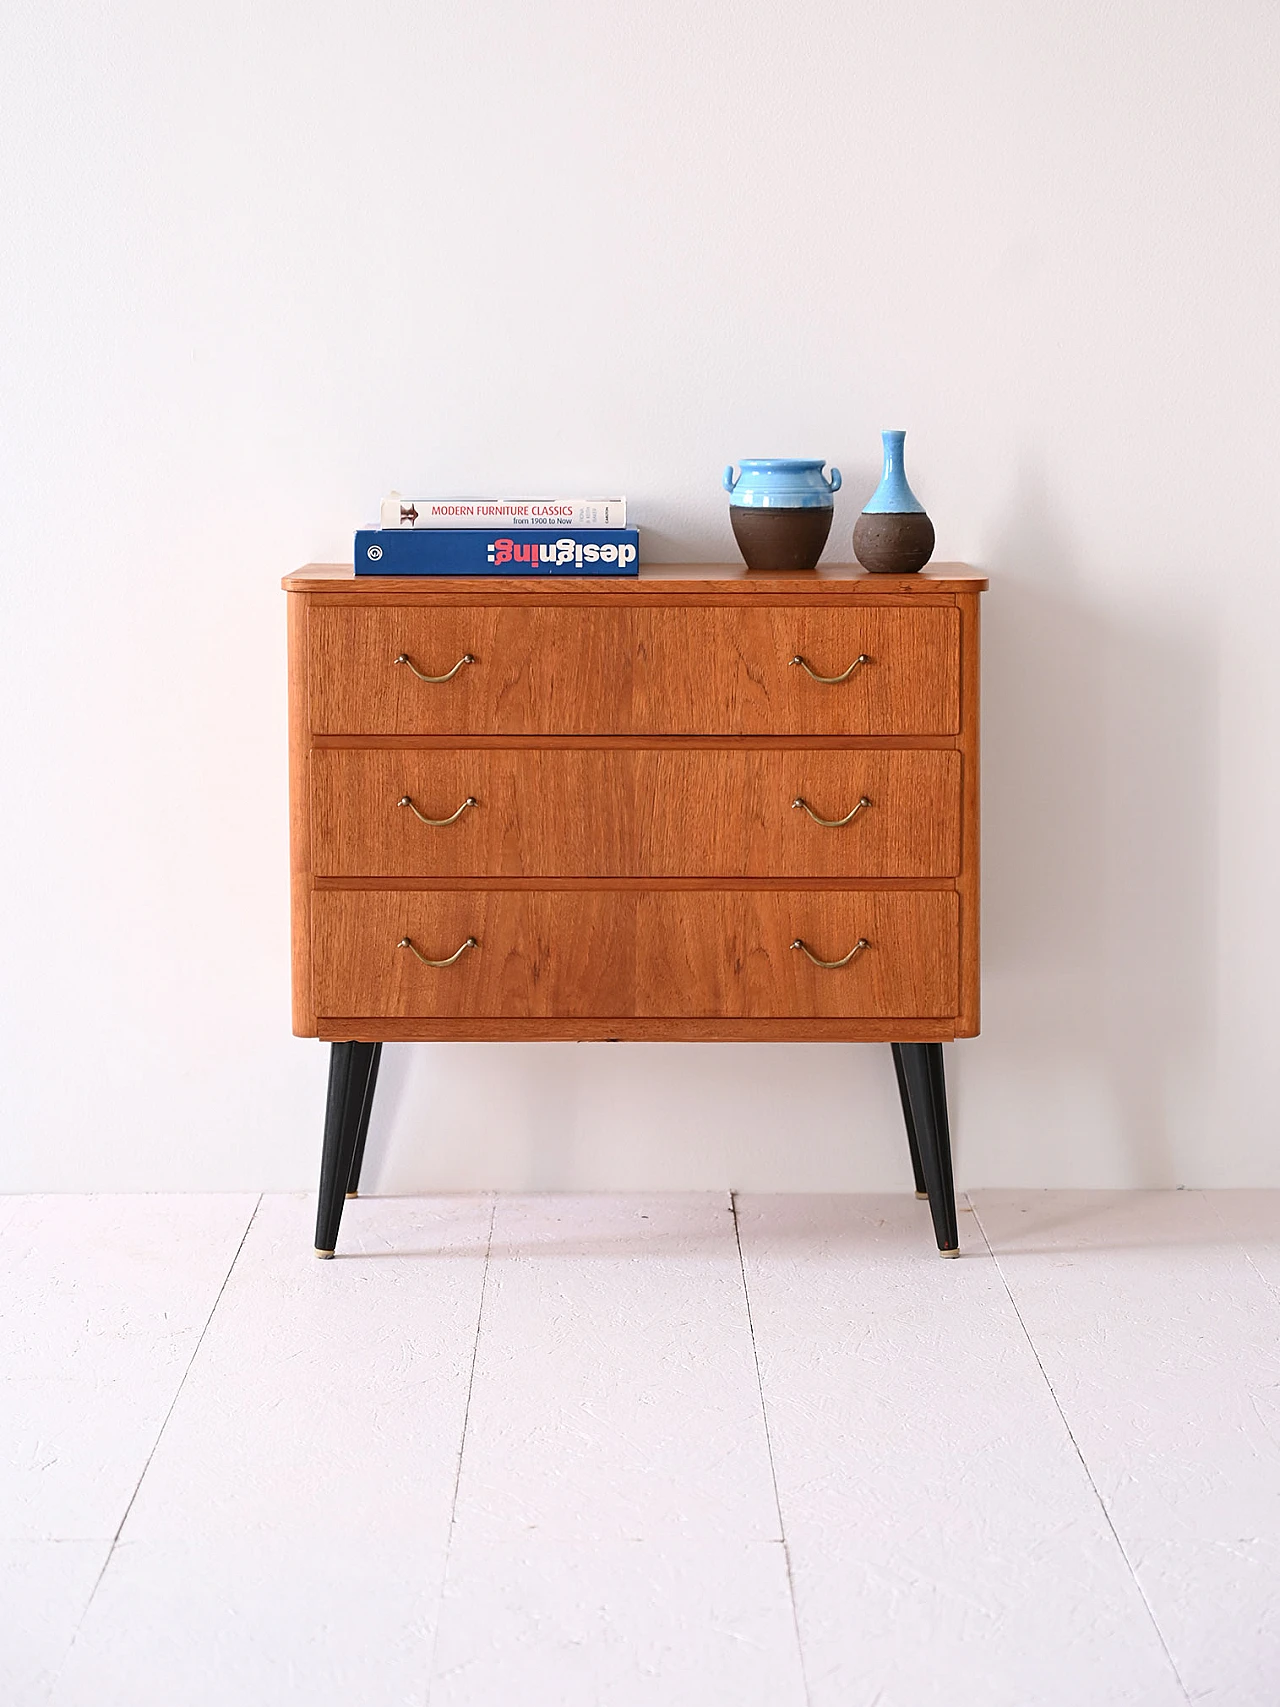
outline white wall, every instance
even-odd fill
[[[654,559],[732,557],[719,470],[741,454],[824,454],[846,473],[831,555],[844,556],[886,424],[908,427],[908,471],[937,523],[939,554],[985,568],[985,1036],[949,1051],[962,1184],[1280,1183],[1280,809],[1280,377],[1276,73],[1280,15],[1270,0],[848,3],[440,4],[8,0],[0,27],[4,705],[3,1188],[302,1188],[316,1176],[326,1051],[288,1034],[283,571],[341,557],[385,490],[627,490]],[[389,1048],[370,1154],[371,1186],[880,1188],[909,1184],[887,1051],[844,1046],[469,1046]]]

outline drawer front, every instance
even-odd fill
[[[749,1018],[946,1018],[957,1011],[958,900],[953,892],[799,891],[488,891],[431,892],[323,891],[315,895],[314,944],[317,1008],[320,1015],[411,1018],[696,1017]],[[841,967],[818,967],[795,943],[799,938],[819,960],[840,960],[865,941]],[[444,966],[426,966],[420,958],[448,961],[469,938],[476,942]]]
[[[451,891],[319,891],[314,895],[313,948],[317,1009],[321,1015],[533,1018],[625,1015],[631,1012],[634,988],[634,897],[617,891]],[[478,942],[448,966],[425,966],[410,947],[398,947],[406,938],[427,959],[446,960],[470,937]]]
[[[959,613],[954,607],[753,605],[744,609],[710,606],[616,608],[529,606],[312,608],[309,621],[308,683],[312,730],[322,734],[949,735],[959,728]]]
[[[432,750],[319,749],[312,756],[312,845],[315,872],[330,876],[843,877],[946,877],[959,871],[960,757],[955,751],[709,750],[684,749],[592,750],[451,748]]]
[[[638,876],[811,877],[820,878],[945,877],[960,870],[960,755],[954,751],[854,751],[811,748],[787,750],[641,750],[635,756]]]
[[[309,694],[313,732],[324,734],[570,734],[626,731],[630,704],[630,612],[610,609],[542,607],[343,607],[311,609],[309,632]],[[475,661],[454,669],[468,655]]]
[[[746,608],[668,608],[637,611],[633,714],[636,731],[679,734],[868,735],[954,734],[959,728],[959,613],[955,608],[762,606]]]
[[[427,751],[320,749],[312,754],[312,839],[314,870],[322,876],[611,876],[624,874],[631,854],[633,756],[628,751],[452,748]]]
[[[945,1017],[956,1013],[958,989],[958,898],[952,892],[789,891],[646,892],[637,898],[636,963],[640,973],[636,1011],[640,1016],[758,1018],[817,1017]],[[799,938],[819,961],[841,961],[861,940],[867,943],[841,966],[820,967],[792,944]]]

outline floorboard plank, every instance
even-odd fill
[[[782,1544],[728,1539],[689,1527],[655,1539],[622,1541],[531,1533],[520,1540],[499,1540],[467,1532],[452,1547],[429,1707],[675,1707],[802,1707],[805,1702]]]
[[[1121,1534],[1153,1540],[1261,1538],[1280,1541],[1280,1339],[1274,1302],[1237,1239],[1226,1234],[1216,1207],[1199,1192],[1051,1193],[981,1192],[974,1201],[1023,1321],[1114,1523]]]
[[[1129,1540],[1136,1575],[1155,1614],[1191,1701],[1202,1707],[1275,1707],[1280,1698],[1280,1543],[1244,1537],[1233,1541],[1184,1540],[1161,1542]]]
[[[925,1205],[903,1198],[739,1198],[737,1221],[723,1196],[502,1199],[356,1200],[347,1205],[339,1260],[310,1256],[312,1200],[240,1197],[0,1200],[0,1354],[12,1384],[0,1411],[0,1700],[8,1707],[267,1707],[332,1700],[377,1707],[571,1707],[1025,1707],[1276,1707],[1280,1659],[1280,1192],[975,1193],[980,1214],[961,1213],[962,1260],[937,1260]]]
[[[1280,1313],[1273,1284],[1280,1275],[1280,1193],[1235,1194],[1186,1191],[1106,1193],[976,1192],[978,1213],[1045,1370],[1188,1691],[1221,1707],[1273,1707],[1280,1695],[1280,1590],[1274,1566],[1280,1553]]]
[[[506,1539],[533,1530],[574,1538],[646,1539],[673,1528],[744,1539],[778,1540],[779,1534],[732,1213],[725,1195],[529,1197],[499,1199],[458,1501],[458,1526]]]
[[[971,1215],[961,1213],[962,1259],[941,1262],[933,1252],[927,1207],[910,1198],[743,1197],[738,1205],[746,1273],[812,1707],[934,1707],[1077,1707],[1083,1701],[1115,1707],[1183,1707],[1184,1697],[991,1260],[975,1242]]]
[[[5,1375],[5,1397],[0,1409],[0,1538],[8,1540],[111,1540],[121,1523],[258,1201],[250,1195],[138,1196],[33,1197],[10,1200],[8,1224],[0,1248],[0,1363]]]
[[[615,1197],[502,1199],[498,1205],[431,1699],[433,1705],[503,1701],[586,1703],[758,1701],[777,1707],[804,1699],[731,1206],[725,1196]]]
[[[1197,1193],[1212,1211],[1227,1240],[1240,1248],[1275,1301],[1280,1306],[1280,1190],[1238,1189]]]
[[[360,1200],[347,1205],[340,1258],[321,1263],[311,1254],[312,1199],[273,1197],[264,1199],[53,1696],[59,1707],[159,1707],[341,1700],[420,1704],[425,1690],[432,1629],[440,1593],[492,1211],[488,1199]]]
[[[44,1701],[73,1640],[111,1547],[110,1541],[27,1541],[0,1541],[0,1605],[4,1633],[0,1645],[0,1700],[8,1707],[35,1707]]]

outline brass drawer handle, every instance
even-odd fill
[[[443,683],[452,679],[463,667],[476,663],[474,656],[469,653],[464,654],[452,668],[442,675],[431,675],[418,670],[409,657],[403,653],[394,659],[394,664],[407,666],[418,680],[430,683]]]
[[[867,940],[861,937],[849,952],[841,959],[830,961],[824,960],[815,955],[802,939],[797,938],[790,946],[794,950],[801,950],[815,966],[825,969],[838,969],[848,964],[861,952],[871,946]]]
[[[433,959],[424,955],[407,936],[398,943],[397,948],[408,948],[422,964],[435,968],[443,968],[453,965],[467,950],[479,948],[478,940],[470,935],[453,954],[443,959]]]
[[[835,676],[825,676],[817,673],[803,656],[797,655],[791,658],[789,662],[791,666],[801,666],[813,681],[827,685],[835,685],[848,680],[859,667],[872,661],[868,655],[864,653],[858,655],[845,671]]]
[[[803,798],[797,797],[792,803],[792,809],[802,808],[815,823],[823,827],[842,827],[850,823],[862,810],[871,806],[872,802],[864,795],[847,815],[837,820],[829,820],[819,816]]]
[[[421,824],[431,827],[443,827],[455,823],[467,809],[475,807],[479,804],[476,798],[468,796],[453,814],[445,818],[435,819],[425,816],[417,807],[410,796],[406,795],[397,802],[400,808],[408,807]]]

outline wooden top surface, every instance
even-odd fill
[[[283,578],[282,585],[287,591],[313,593],[362,591],[384,595],[484,593],[511,594],[555,593],[560,596],[624,597],[640,592],[666,591],[693,594],[713,582],[716,594],[836,594],[853,592],[903,596],[984,592],[989,580],[965,564],[941,562],[913,575],[870,575],[857,564],[823,564],[817,570],[789,573],[749,571],[741,564],[645,564],[637,576],[356,576],[350,564],[311,564]]]

